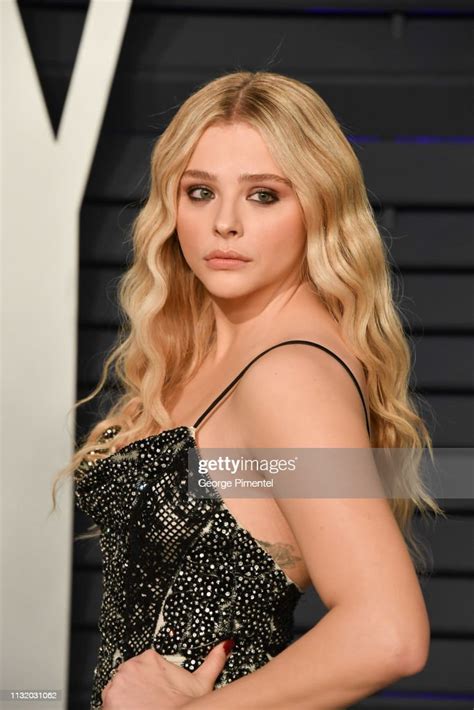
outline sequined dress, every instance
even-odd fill
[[[190,452],[200,457],[194,433],[200,423],[257,359],[273,348],[292,343],[304,343],[321,348],[338,359],[354,380],[363,401],[368,429],[368,418],[361,390],[353,374],[340,358],[322,345],[304,340],[292,340],[278,343],[256,356],[209,406],[192,427],[180,426],[134,442],[95,462],[83,460],[76,473],[75,488],[76,503],[100,528],[100,546],[103,562],[103,596],[98,627],[101,639],[93,680],[90,710],[98,710],[102,705],[101,693],[119,664],[152,647],[170,661],[192,672],[198,667],[215,645],[231,637],[236,643],[213,687],[218,688],[263,666],[291,643],[294,631],[294,610],[303,592],[256,539],[238,523],[219,493],[207,498],[189,494],[189,477],[194,475]],[[100,443],[111,442],[118,431],[118,427],[106,430]]]

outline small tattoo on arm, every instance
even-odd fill
[[[294,553],[294,546],[288,543],[278,543],[280,542],[273,543],[260,540],[257,540],[275,560],[282,568],[290,567],[303,559]]]

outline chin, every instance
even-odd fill
[[[250,289],[248,285],[235,285],[225,284],[207,283],[202,281],[203,285],[209,294],[210,296],[221,299],[238,299],[250,296],[254,289]]]
[[[250,296],[250,292],[248,291],[224,289],[213,289],[207,288],[209,295],[217,299],[228,300],[232,300],[244,298]]]

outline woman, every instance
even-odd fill
[[[359,163],[329,108],[311,88],[291,78],[268,72],[235,72],[209,82],[184,103],[157,142],[152,154],[150,194],[134,225],[134,262],[123,277],[119,299],[131,326],[108,359],[100,383],[86,402],[102,388],[112,361],[123,392],[106,417],[96,424],[66,470],[75,474],[77,502],[99,527],[104,564],[104,594],[99,627],[102,635],[90,708],[144,710],[238,708],[342,708],[425,666],[429,645],[429,622],[413,563],[421,570],[424,562],[409,527],[414,510],[442,512],[423,488],[415,455],[399,483],[397,499],[375,498],[195,498],[188,493],[189,455],[193,448],[347,448],[394,447],[432,450],[429,434],[409,393],[410,353],[392,297],[388,262],[366,193]],[[329,611],[309,632],[291,644],[293,611],[302,593],[312,583]]]

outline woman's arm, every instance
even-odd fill
[[[260,669],[184,706],[190,710],[331,710],[346,708],[402,677],[419,672],[424,665],[424,661],[416,665],[395,645],[389,649],[389,638],[380,644],[380,635],[385,627],[380,625],[378,630],[371,628],[370,610],[361,608],[357,612],[340,606],[329,611],[317,625]]]
[[[261,668],[189,704],[190,710],[280,710],[326,710],[346,707],[405,676],[421,671],[427,660],[430,631],[425,604],[407,548],[387,501],[382,498],[315,498],[276,499],[298,542],[314,586],[329,611],[312,629]],[[253,365],[239,386],[235,401],[246,445],[251,448],[266,447],[316,447],[367,448],[369,444],[360,399],[352,381],[338,363],[324,354],[297,346],[276,349]]]

